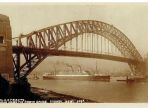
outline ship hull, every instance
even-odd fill
[[[110,81],[110,76],[106,75],[107,76],[43,76],[43,80],[54,80],[52,79],[57,80],[85,80],[98,81]]]

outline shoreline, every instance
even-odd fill
[[[52,91],[40,88],[35,87],[31,87],[32,94],[33,93],[37,95],[40,95],[38,96],[42,99],[40,100],[44,100],[48,103],[99,103],[95,101],[94,100],[86,99],[83,98],[70,95],[59,93]]]

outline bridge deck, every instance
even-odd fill
[[[78,57],[91,58],[102,59],[116,61],[128,63],[131,63],[136,64],[140,62],[140,61],[134,59],[122,57],[111,55],[103,54],[93,53],[83,52],[71,51],[61,50],[49,49],[51,50],[47,49],[42,49],[44,48],[40,49],[36,48],[23,47],[17,46],[13,46],[13,53],[19,53],[17,52],[22,53],[24,49],[26,53],[36,54],[47,55],[62,56]]]

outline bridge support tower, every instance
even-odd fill
[[[10,24],[9,17],[8,17],[4,15],[0,14],[0,74],[8,80],[12,79],[13,81],[13,69],[12,54],[12,37],[11,28]]]

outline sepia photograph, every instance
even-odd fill
[[[0,103],[148,103],[148,34],[148,3],[71,3],[0,3]]]

